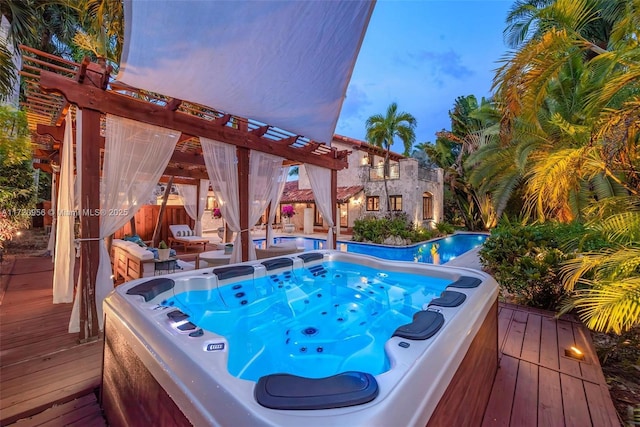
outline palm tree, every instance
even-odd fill
[[[519,50],[505,58],[505,63],[498,71],[495,82],[503,110],[501,145],[513,150],[526,189],[530,210],[540,218],[559,217],[564,220],[587,219],[592,230],[605,236],[611,244],[609,248],[593,252],[585,251],[567,263],[563,271],[565,288],[573,293],[564,310],[577,309],[582,319],[593,329],[619,332],[640,324],[640,205],[640,152],[638,148],[640,129],[637,119],[640,109],[640,46],[637,42],[640,25],[640,5],[638,1],[579,0],[530,1],[513,22],[522,18],[517,40]]]
[[[73,1],[49,0],[40,1],[32,0],[2,0],[0,4],[0,13],[6,18],[9,23],[8,35],[13,44],[14,52],[21,43],[58,56],[70,55],[69,47],[74,36],[79,27],[78,8]],[[7,96],[13,89],[13,85],[17,78],[17,71],[11,57],[11,53],[6,46],[0,46],[0,97]]]
[[[576,308],[581,318],[589,328],[599,331],[621,333],[640,324],[640,229],[640,205],[637,198],[617,198],[615,202],[620,206],[624,206],[624,211],[607,216],[596,215],[590,223],[592,232],[601,234],[612,243],[610,248],[598,251],[585,252],[579,257],[567,262],[562,270],[565,289],[574,291],[573,296],[564,306],[562,312],[568,312]],[[598,211],[602,212],[602,206],[598,206]]]
[[[417,122],[415,118],[411,114],[404,112],[398,112],[398,104],[394,102],[389,105],[385,116],[378,114],[369,117],[366,121],[366,139],[371,144],[385,149],[384,170],[383,176],[385,189],[385,193],[388,212],[390,209],[390,203],[388,191],[387,180],[389,172],[389,162],[390,150],[396,137],[400,139],[404,146],[404,151],[403,155],[408,156],[415,141],[415,129]]]

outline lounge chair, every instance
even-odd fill
[[[185,252],[189,246],[193,246],[202,245],[202,250],[205,251],[207,243],[209,243],[209,240],[200,236],[195,235],[194,231],[190,229],[188,225],[181,224],[179,225],[170,225],[169,228],[172,236],[168,238],[169,242],[169,246],[172,247],[174,243],[182,244]]]

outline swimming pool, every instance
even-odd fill
[[[407,246],[393,246],[338,240],[336,244],[336,250],[347,252],[369,255],[390,260],[420,262],[434,264],[444,264],[462,254],[482,245],[488,236],[484,233],[465,233],[456,233],[445,237]],[[282,236],[274,238],[274,243],[295,243],[298,248],[302,248],[306,251],[326,249],[326,240],[308,237],[293,237]],[[264,248],[265,239],[253,239],[257,247]]]
[[[472,416],[483,413],[497,366],[497,283],[480,271],[407,262],[387,261],[374,257],[335,251],[314,251],[283,257],[132,281],[117,287],[105,301],[105,349],[103,379],[103,408],[110,423],[143,422],[150,424],[194,425],[309,426],[346,425],[466,425],[479,422]]]

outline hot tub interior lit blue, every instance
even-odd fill
[[[427,424],[481,326],[492,315],[497,297],[497,283],[487,275],[477,271],[384,260],[368,256],[331,251],[315,251],[290,256],[133,281],[119,286],[105,301],[108,336],[125,336],[132,350],[192,425],[396,425]],[[111,371],[111,358],[105,357],[105,371]],[[123,406],[111,402],[108,407]]]

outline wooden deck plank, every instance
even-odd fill
[[[55,405],[48,409],[33,416],[21,419],[19,423],[13,425],[17,427],[31,427],[47,425],[60,425],[60,417],[71,412],[77,411],[87,406],[97,406],[97,400],[94,393],[90,393],[68,402],[59,405]]]
[[[564,425],[564,418],[562,405],[558,404],[562,401],[562,395],[559,372],[542,367],[539,368],[538,393],[538,424],[541,426],[560,426]]]
[[[527,316],[527,321],[521,355],[522,360],[524,360],[535,363],[539,363],[540,349],[541,325],[541,316],[531,313]]]
[[[573,327],[570,321],[557,320],[558,344],[558,350],[560,371],[567,374],[578,377],[581,377],[581,371],[579,362],[576,360],[565,356],[564,350],[576,345],[573,333]]]
[[[539,363],[543,366],[555,370],[559,370],[559,365],[558,346],[556,321],[554,318],[544,316],[541,320],[541,331],[540,350]]]
[[[502,307],[499,311],[498,320],[498,345],[499,351],[502,351],[504,344],[511,322],[514,310]]]
[[[591,343],[591,339],[586,337],[588,333],[586,328],[579,324],[572,324],[575,344],[578,349],[584,353],[585,357],[584,361],[579,362],[582,377],[595,383],[602,383],[606,380],[598,363],[597,355]]]
[[[587,398],[591,419],[594,427],[621,426],[615,408],[611,400],[608,388],[602,385],[584,382],[585,393]]]
[[[538,366],[523,360],[519,362],[518,373],[513,401],[510,425],[522,427],[533,427],[537,426],[538,399]]]
[[[483,427],[494,426],[510,426],[511,409],[518,373],[518,359],[505,355],[500,359],[500,365],[497,372],[492,391],[482,424]]]
[[[503,348],[503,353],[513,357],[520,358],[526,325],[527,321],[528,313],[524,312],[516,311],[511,321],[510,327]]]
[[[584,391],[583,382],[579,379],[562,373],[560,376],[563,401],[563,408],[566,427],[581,427],[592,426],[591,419],[589,413],[588,405]]]

